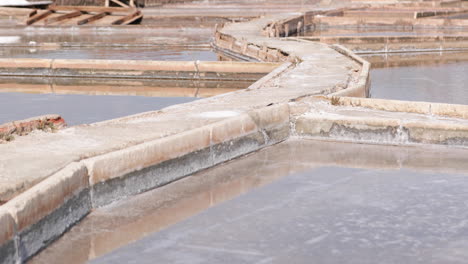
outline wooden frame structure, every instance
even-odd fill
[[[128,0],[128,4],[126,4],[119,0],[105,0],[105,7],[109,7],[111,2],[116,4],[122,7],[126,8],[130,7],[134,7],[136,6],[135,4],[135,0]]]
[[[109,7],[87,6],[56,6],[54,5],[45,10],[33,10],[29,15],[26,21],[25,25],[37,25],[40,21],[44,25],[49,25],[55,23],[59,23],[65,25],[84,25],[92,23],[97,23],[103,25],[128,25],[142,19],[143,15],[138,9],[131,7]],[[112,17],[112,19],[107,19],[103,21],[107,17]],[[114,2],[119,0],[110,0]]]

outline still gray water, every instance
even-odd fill
[[[157,110],[171,105],[189,102],[201,98],[234,91],[246,88],[255,81],[251,80],[223,81],[213,80],[198,80],[136,79],[102,79],[80,78],[29,78],[1,77],[0,82],[0,124],[11,121],[19,120],[46,114],[60,114],[69,125],[73,125],[96,122],[152,110]]]
[[[392,67],[371,69],[371,97],[376,98],[391,99],[411,101],[418,101],[435,102],[457,104],[468,104],[468,62],[461,62],[442,64],[406,66],[400,67]]]
[[[164,28],[140,26],[136,28],[123,27],[122,29],[109,28],[91,29],[81,29],[77,28],[67,29],[51,29],[47,28],[29,29],[19,31],[0,29],[0,57],[7,58],[38,58],[61,59],[118,59],[141,60],[171,60],[186,61],[197,60],[214,61],[218,60],[218,56],[209,46],[212,33],[211,28]]]
[[[402,147],[302,140],[290,140],[196,174],[170,184],[98,209],[45,250],[31,260],[31,264],[58,262],[66,262],[70,264],[85,263],[89,260],[94,263],[466,263],[468,248],[468,202],[468,154],[466,149],[452,149],[440,146]]]
[[[41,115],[50,114],[60,114],[65,120],[69,126],[83,124],[92,123],[153,110],[157,110],[171,105],[189,102],[198,99],[193,97],[155,97],[133,96],[93,95],[48,94],[0,93],[0,124],[12,121],[19,120]]]
[[[171,46],[167,47],[161,46],[155,47],[75,47],[55,48],[15,47],[11,47],[0,51],[0,57],[9,58],[33,58],[56,59],[92,59],[115,60],[143,60],[166,61],[192,61],[196,60],[211,61],[218,61],[218,55],[208,47],[197,47]]]
[[[271,184],[209,209],[189,219],[97,259],[90,263],[152,263],[156,260],[161,263],[364,263],[465,263],[468,258],[468,206],[465,202],[468,198],[468,177],[464,175],[418,173],[405,170],[393,171],[367,170],[326,167],[291,175]]]

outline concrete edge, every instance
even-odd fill
[[[371,64],[365,60],[354,53],[350,50],[343,46],[338,44],[329,46],[338,52],[350,58],[355,61],[362,66],[356,81],[349,84],[347,88],[330,94],[329,93],[328,97],[338,97],[342,96],[363,97],[368,97],[370,89],[370,72]]]
[[[166,137],[73,163],[17,196],[0,207],[0,263],[23,263],[46,247],[89,213],[92,209],[166,184],[196,172],[285,140],[289,137],[290,125],[289,104],[283,103],[252,110],[231,118],[220,121],[203,127]]]
[[[412,101],[389,100],[385,99],[369,98],[341,97],[335,101],[335,105],[358,107],[363,107],[371,109],[393,112],[402,112],[441,116],[444,117],[468,119],[468,105],[447,104],[441,103],[422,102]]]
[[[74,162],[70,164],[63,169],[19,195],[0,207],[0,210],[6,210],[14,222],[14,236],[3,236],[0,244],[6,245],[14,241],[14,255],[5,255],[6,259],[12,263],[23,263],[42,249],[52,242],[73,225],[87,215],[91,209],[91,205],[89,197],[88,178],[87,168],[82,164]]]
[[[278,142],[285,140],[289,137],[289,105],[284,103],[250,111],[212,124],[188,131],[137,145],[88,159],[82,161],[89,170],[89,182],[92,192],[93,207],[99,207],[131,195],[147,191],[198,171],[218,164]],[[115,188],[107,188],[106,183],[112,184]]]
[[[330,44],[338,43],[341,45],[345,45],[354,52],[358,54],[375,54],[398,53],[423,52],[458,51],[466,51],[468,48],[468,37],[464,36],[451,36],[429,35],[420,35],[416,36],[331,36],[309,37],[293,37],[296,39],[319,42]]]
[[[367,116],[323,115],[308,113],[298,117],[293,121],[295,130],[291,133],[297,136],[316,139],[331,139],[348,142],[393,145],[409,145],[426,144],[449,145],[453,147],[468,147],[468,125],[464,124],[455,124],[452,122],[439,122],[430,120],[418,121],[407,120],[400,117],[380,117],[370,118]]]
[[[259,63],[255,62],[191,61],[163,61],[109,60],[79,60],[57,59],[7,59],[0,59],[0,76],[29,76],[52,77],[76,77],[99,78],[137,78],[160,79],[235,79],[244,78],[251,79],[257,75],[266,74],[270,72],[281,64],[270,62],[265,62]]]
[[[291,121],[291,110],[288,103],[282,103],[249,111],[238,116],[223,120],[200,128],[144,143],[88,159],[78,163],[73,163],[0,207],[0,219],[7,224],[0,226],[0,250],[8,253],[15,262],[23,262],[44,248],[94,208],[171,182],[203,169],[207,168],[285,140],[293,133],[316,138],[326,138],[337,133],[342,141],[351,140],[366,142],[373,142],[374,138],[368,137],[367,131],[381,131],[383,139],[378,141],[390,144],[397,144],[405,141],[417,143],[445,143],[455,141],[463,145],[468,145],[468,126],[447,127],[443,125],[431,126],[423,122],[406,122],[395,119],[350,120],[328,119],[321,117],[305,115]],[[359,74],[359,81],[350,90],[334,96],[343,96],[349,93],[365,90],[367,86],[370,64],[343,47],[336,48],[363,66]],[[260,81],[266,82],[277,76],[295,64],[285,63]],[[440,137],[440,131],[448,131],[446,138]],[[259,55],[262,50],[258,48],[251,51]],[[243,42],[241,46],[246,51],[250,50]],[[258,89],[259,84],[248,89]],[[231,44],[239,46],[235,39]],[[279,56],[273,58],[283,62]],[[179,170],[173,169],[176,163]],[[439,141],[434,141],[436,134]],[[12,242],[13,249],[8,248]],[[45,230],[51,232],[38,232]]]

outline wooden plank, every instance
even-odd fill
[[[29,13],[28,17],[32,17],[37,14],[37,9],[35,9]]]
[[[143,17],[143,15],[141,14],[138,16],[134,17],[134,18],[127,21],[121,24],[122,25],[126,25],[130,24],[135,21]]]
[[[39,13],[30,18],[26,21],[26,25],[31,25],[45,18],[53,13],[53,11],[49,10],[46,11],[41,13]]]
[[[112,14],[108,12],[102,12],[92,16],[85,19],[79,20],[77,23],[77,25],[82,25],[93,22],[102,18],[106,16]]]
[[[112,2],[117,3],[115,4],[122,6],[120,7],[128,8],[129,6],[123,3],[118,0],[111,0]]]
[[[118,19],[111,23],[113,25],[120,25],[125,23],[130,20],[132,20],[136,17],[137,17],[141,15],[141,13],[140,11],[136,11],[136,12],[130,14],[122,18]]]
[[[62,15],[56,17],[45,19],[45,24],[48,24],[56,22],[65,20],[71,18],[77,17],[82,15],[82,12],[80,11],[73,11],[73,12]]]
[[[78,10],[84,12],[98,12],[96,13],[107,12],[113,13],[116,12],[131,12],[136,10],[135,8],[131,8],[113,7],[92,6],[51,6],[50,5],[49,10],[56,11],[74,11]]]

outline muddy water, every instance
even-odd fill
[[[259,263],[283,263],[292,261],[296,263],[365,263],[462,263],[467,257],[468,241],[467,216],[468,160],[466,150],[440,147],[395,147],[300,140],[291,140],[183,179],[163,187],[96,210],[61,238],[33,259],[29,263],[49,263],[53,262],[82,263],[95,259],[93,263],[172,263]]]
[[[375,67],[371,71],[371,97],[377,98],[403,100],[410,101],[420,101],[456,104],[468,104],[468,63],[467,54],[458,54],[409,55],[397,55],[383,56],[380,61],[372,57],[368,57]],[[447,58],[452,57],[453,60],[444,60],[445,56]]]
[[[202,97],[208,97],[228,92],[236,91],[247,87],[254,81],[204,81],[182,80],[118,80],[63,78],[57,79],[35,78],[0,78],[0,124],[46,114],[59,114],[65,119],[68,125],[75,125],[96,122],[147,111],[157,110],[171,105],[189,102]]]

